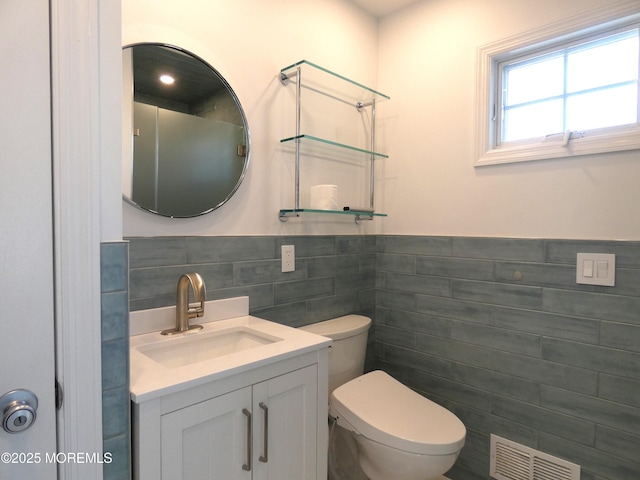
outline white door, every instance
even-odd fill
[[[313,365],[271,379],[253,386],[254,444],[254,480],[317,480],[317,439],[318,391],[317,366]]]
[[[250,433],[252,417],[251,411],[252,391],[251,386],[163,415],[161,423],[162,480],[251,480],[252,476]]]
[[[0,56],[3,64],[0,76],[0,376],[0,396],[17,389],[25,389],[35,393],[38,403],[35,421],[31,427],[16,433],[8,433],[0,427],[0,480],[29,479],[56,479],[56,465],[45,456],[56,452],[54,381],[54,334],[51,143],[50,112],[49,33],[49,2],[45,0],[1,0],[0,5]],[[17,413],[10,428],[18,431],[27,417]]]

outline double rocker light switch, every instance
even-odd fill
[[[580,284],[584,284],[608,286],[615,286],[615,254],[577,253],[576,283]]]

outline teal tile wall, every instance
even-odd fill
[[[102,382],[103,422],[103,450],[111,454],[113,462],[104,464],[103,473],[104,480],[127,480],[131,478],[131,459],[129,381],[129,316],[128,293],[128,244],[125,242],[101,243],[101,314],[102,336]]]
[[[202,275],[206,283],[208,300],[249,295],[251,314],[289,325],[298,326],[354,312],[373,315],[375,302],[375,236],[296,236],[292,237],[180,237],[130,238],[131,310],[153,308],[175,304],[177,281],[182,273],[195,271]],[[281,245],[295,245],[295,272],[281,273]]]
[[[167,306],[176,304],[176,286],[181,273],[199,272],[205,280],[208,300],[242,296],[250,296],[250,314],[295,327],[356,312],[373,318],[375,314],[375,288],[376,236],[262,236],[257,237],[171,237],[129,238],[130,248],[130,307],[132,311]],[[295,245],[295,272],[281,273],[281,245]],[[367,368],[372,368],[375,350],[372,344],[376,328],[372,328],[368,337],[372,347],[367,350]]]
[[[375,364],[426,396],[454,411],[468,427],[467,443],[458,462],[447,475],[454,480],[489,479],[489,433],[493,433],[582,465],[582,480],[628,480],[640,478],[640,284],[640,242],[503,239],[491,238],[378,236]],[[577,285],[574,278],[577,252],[616,253],[616,287]]]
[[[459,460],[448,476],[453,480],[489,479],[489,433],[494,433],[582,465],[582,480],[635,480],[640,478],[640,287],[640,242],[627,242],[408,236],[299,236],[290,237],[180,237],[130,238],[130,303],[132,311],[175,304],[175,285],[180,274],[194,270],[204,275],[210,300],[249,294],[251,314],[293,326],[305,324],[349,313],[363,313],[375,320],[368,350],[368,368],[382,368],[428,397],[454,411],[468,427],[467,443]],[[616,253],[616,287],[585,286],[575,284],[576,252]],[[296,272],[280,273],[280,245],[293,244],[296,249]]]

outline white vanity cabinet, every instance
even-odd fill
[[[183,480],[217,479],[244,480],[316,479],[317,367],[309,366],[299,370],[276,377],[164,415],[161,422],[162,479]]]
[[[328,433],[327,415],[329,338],[248,315],[248,296],[205,302],[205,317],[198,320],[204,327],[198,332],[172,336],[161,335],[161,331],[175,324],[175,306],[131,312],[130,341],[130,390],[132,406],[132,459],[134,480],[326,480]]]
[[[134,480],[326,480],[327,417],[326,406],[319,398],[326,398],[326,363],[327,349],[324,348],[206,384],[139,403],[133,403],[134,459]]]
[[[251,387],[244,388],[161,416],[161,470],[162,478],[188,479],[202,479],[225,478],[232,480],[251,478],[251,473],[245,471],[240,467],[246,456],[243,452],[246,444],[243,411],[246,405],[251,405]]]

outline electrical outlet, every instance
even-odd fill
[[[281,245],[281,251],[282,267],[281,272],[291,272],[295,271],[295,249],[294,245]]]

